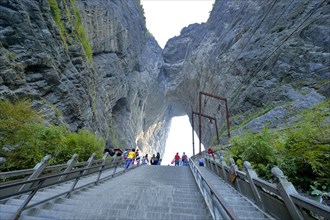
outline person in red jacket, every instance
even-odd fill
[[[212,148],[210,147],[208,150],[208,154],[211,154],[213,159],[214,159],[214,152]]]
[[[179,153],[176,153],[175,157],[174,158],[175,162],[175,166],[179,166],[180,158]]]

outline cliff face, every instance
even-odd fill
[[[156,42],[147,31],[145,26],[144,19],[141,10],[135,1],[101,1],[87,0],[77,2],[88,37],[90,41],[94,56],[94,69],[96,73],[96,93],[98,97],[95,109],[97,121],[106,122],[106,126],[110,131],[110,141],[118,139],[120,146],[128,147],[136,144],[146,152],[150,153],[157,151],[164,152],[165,142],[158,141],[157,139],[166,140],[167,134],[167,129],[162,129],[168,127],[169,120],[166,116],[166,105],[164,101],[164,91],[163,78],[160,72],[163,61],[161,54],[161,49]]]
[[[170,39],[163,52],[146,29],[143,15],[137,0],[79,0],[0,0],[0,97],[12,99],[19,98],[30,98],[36,108],[40,109],[49,121],[59,124],[65,123],[74,131],[80,129],[91,129],[101,136],[105,137],[108,143],[125,148],[138,145],[144,154],[159,152],[163,154],[171,117],[188,114],[191,120],[191,111],[198,111],[198,94],[202,91],[227,98],[233,135],[246,127],[256,132],[266,124],[273,128],[278,128],[295,120],[292,116],[293,111],[309,108],[316,103],[329,98],[329,47],[330,39],[329,35],[330,11],[327,1],[316,0],[296,1],[278,0],[274,1],[254,0],[217,0],[206,24],[195,24],[183,29],[180,36]],[[221,127],[225,144],[225,108],[223,102],[204,96],[202,102],[203,113],[216,118]],[[207,147],[215,134],[213,126],[203,119],[203,130],[202,141]],[[80,19],[85,30],[94,60],[88,60],[89,47],[83,39],[84,34],[77,25]],[[259,115],[247,122],[246,118],[252,114]],[[197,122],[194,128],[198,131]]]
[[[228,98],[230,118],[234,134],[244,127],[256,132],[267,124],[271,128],[278,128],[293,121],[292,113],[312,106],[316,103],[329,97],[329,66],[330,62],[329,51],[330,47],[329,28],[329,4],[325,1],[318,0],[308,1],[293,1],[281,0],[275,1],[251,0],[245,1],[217,0],[207,23],[199,25],[195,24],[183,29],[180,36],[171,39],[167,44],[163,52],[164,60],[164,73],[168,78],[166,98],[170,101],[174,102],[174,106],[190,115],[191,110],[198,111],[198,92],[201,91]],[[202,103],[203,113],[217,118],[221,125],[224,138],[226,133],[224,103],[213,98],[202,96]],[[203,131],[202,140],[207,146],[215,135],[214,127],[203,119]],[[243,121],[252,113],[259,115],[248,122]],[[221,142],[226,143],[226,139]]]
[[[28,98],[33,100],[34,106],[42,111],[50,121],[57,123],[65,123],[74,131],[78,129],[91,129],[108,140],[108,144],[119,146],[125,148],[137,145],[146,153],[163,152],[165,143],[160,140],[166,140],[169,118],[165,115],[166,107],[164,101],[164,87],[163,78],[160,73],[160,69],[163,64],[161,49],[147,31],[144,22],[144,17],[136,1],[117,1],[112,0],[100,1],[85,0],[81,1],[65,1],[9,0],[0,2],[0,37],[1,41],[0,82],[0,95],[4,98]],[[93,54],[93,62],[89,62],[86,58],[84,45],[77,36],[73,20],[77,20],[77,15],[81,18],[87,34]],[[54,13],[54,4],[60,11],[60,22],[56,21],[56,13]],[[64,26],[61,31],[60,23]],[[78,15],[73,12],[79,11]]]

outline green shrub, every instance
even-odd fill
[[[64,0],[63,2],[68,21],[73,25],[74,29],[74,35],[78,40],[81,44],[84,50],[86,56],[89,62],[92,64],[93,60],[93,54],[92,49],[88,40],[86,32],[82,23],[81,17],[77,8],[75,4],[75,0],[70,0],[70,3],[68,0]],[[68,46],[68,44],[72,42],[72,38],[69,35],[69,34],[62,21],[63,17],[62,12],[58,5],[57,0],[48,0],[48,1],[50,8],[51,15],[60,31],[60,35],[65,45]],[[70,4],[72,9],[71,11],[70,9]]]
[[[310,186],[318,186],[329,190],[330,176],[330,127],[329,123],[330,115],[329,109],[330,101],[326,100],[313,108],[296,114],[298,121],[292,125],[284,129],[271,132],[267,129],[257,134],[247,132],[242,135],[233,138],[233,145],[230,156],[237,160],[238,165],[242,168],[242,162],[246,160],[250,162],[260,177],[268,179],[273,178],[269,170],[276,165],[280,167],[289,180],[297,187],[305,191],[310,190]]]
[[[52,17],[54,20],[60,32],[60,35],[62,40],[66,47],[67,45],[68,47],[68,42],[71,42],[72,40],[69,36],[67,31],[62,21],[61,11],[58,6],[57,0],[48,0],[49,6],[50,6],[50,10]]]
[[[309,190],[310,186],[314,184],[315,180],[320,185],[329,188],[330,178],[330,126],[328,122],[330,113],[329,112],[329,100],[321,103],[311,110],[303,111],[300,116],[302,118],[290,128],[286,130],[285,134],[286,136],[284,153],[285,157],[284,162],[281,166],[283,170],[294,184],[299,184],[303,190]]]
[[[82,45],[84,49],[85,54],[90,63],[94,62],[93,61],[93,54],[92,49],[88,40],[86,32],[84,28],[80,14],[75,4],[75,0],[70,0],[72,7],[73,11],[74,19],[72,19],[73,26],[75,27],[74,31],[75,35]]]
[[[42,124],[42,117],[35,111],[31,109],[31,103],[27,101],[19,101],[13,104],[8,101],[0,101],[0,156],[6,157],[6,162],[0,165],[1,171],[15,170],[22,169],[31,168],[41,160],[45,155],[50,154],[52,157],[48,164],[53,164],[66,163],[72,156],[75,153],[79,154],[78,161],[85,161],[90,157],[92,153],[96,153],[97,158],[101,157],[104,144],[103,139],[96,137],[92,132],[85,130],[81,130],[76,133],[70,131],[64,126],[47,125]]]
[[[37,112],[31,109],[31,103],[25,100],[17,101],[14,106],[10,101],[6,100],[0,100],[0,146],[7,145],[12,145],[18,142],[20,138],[17,132],[23,129],[26,129],[26,126],[33,124],[40,123],[42,119]],[[1,154],[1,149],[0,152]]]
[[[96,153],[96,155],[99,159],[102,156],[104,141],[103,139],[99,139],[93,134],[89,131],[85,130],[81,130],[77,132],[79,133],[71,133],[66,137],[65,142],[65,146],[66,146],[65,150],[67,150],[67,153],[60,152],[64,155],[72,155],[77,152],[79,152],[79,160],[81,161],[85,161],[90,157],[92,153]]]
[[[245,161],[249,161],[260,176],[267,179],[271,176],[270,172],[271,166],[277,164],[277,160],[275,142],[273,143],[274,138],[274,134],[271,133],[268,129],[264,129],[262,132],[255,134],[247,132],[242,136],[239,137],[237,136],[233,138],[233,146],[231,149],[232,154],[231,155],[235,161],[239,161],[238,165],[242,170],[242,163]]]

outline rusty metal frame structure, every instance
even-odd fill
[[[209,116],[204,114],[201,114],[201,116],[207,118],[211,121],[215,121],[215,127],[217,138],[217,143],[220,144],[219,134],[218,132],[217,119],[214,117]],[[193,155],[195,155],[195,151],[194,136],[194,115],[199,115],[199,113],[197,112],[192,111],[192,139],[193,151]]]
[[[227,125],[228,143],[229,145],[230,141],[230,131],[229,114],[227,100],[225,97],[219,96],[204,92],[200,91],[199,94],[199,130],[199,154],[201,151],[201,147],[202,135],[202,131],[201,127],[202,127],[201,121],[202,113],[202,95],[207,96],[213,98],[215,98],[219,100],[225,101],[226,119]]]

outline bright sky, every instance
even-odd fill
[[[181,30],[191,24],[195,23],[199,23],[206,22],[209,16],[209,13],[212,9],[213,4],[216,0],[141,0],[141,3],[143,6],[145,14],[147,27],[152,34],[163,49],[168,39],[179,35]]]
[[[182,155],[184,151],[189,158],[191,157],[193,153],[192,146],[192,128],[190,124],[188,116],[183,116],[179,117],[174,117],[172,120],[171,127],[167,141],[166,145],[165,154],[162,161],[162,165],[166,165],[170,164],[174,157],[177,152],[178,152],[181,158]],[[199,153],[199,140],[196,133],[194,133],[195,153]],[[202,150],[204,150],[204,146],[202,144]],[[197,126],[197,124],[194,125]]]
[[[215,0],[140,0],[143,6],[146,19],[146,24],[148,29],[156,39],[159,45],[163,48],[168,40],[173,37],[178,36],[183,28],[195,23],[201,23],[206,22],[212,9]],[[176,153],[179,151],[180,157],[184,151],[189,157],[192,156],[192,130],[188,116],[184,116],[180,117],[176,117],[172,119],[171,127],[166,145],[165,154],[162,159],[162,165],[166,165],[170,164]],[[198,153],[199,149],[199,140],[195,132],[195,153]],[[204,150],[204,146],[202,146],[202,150]]]

